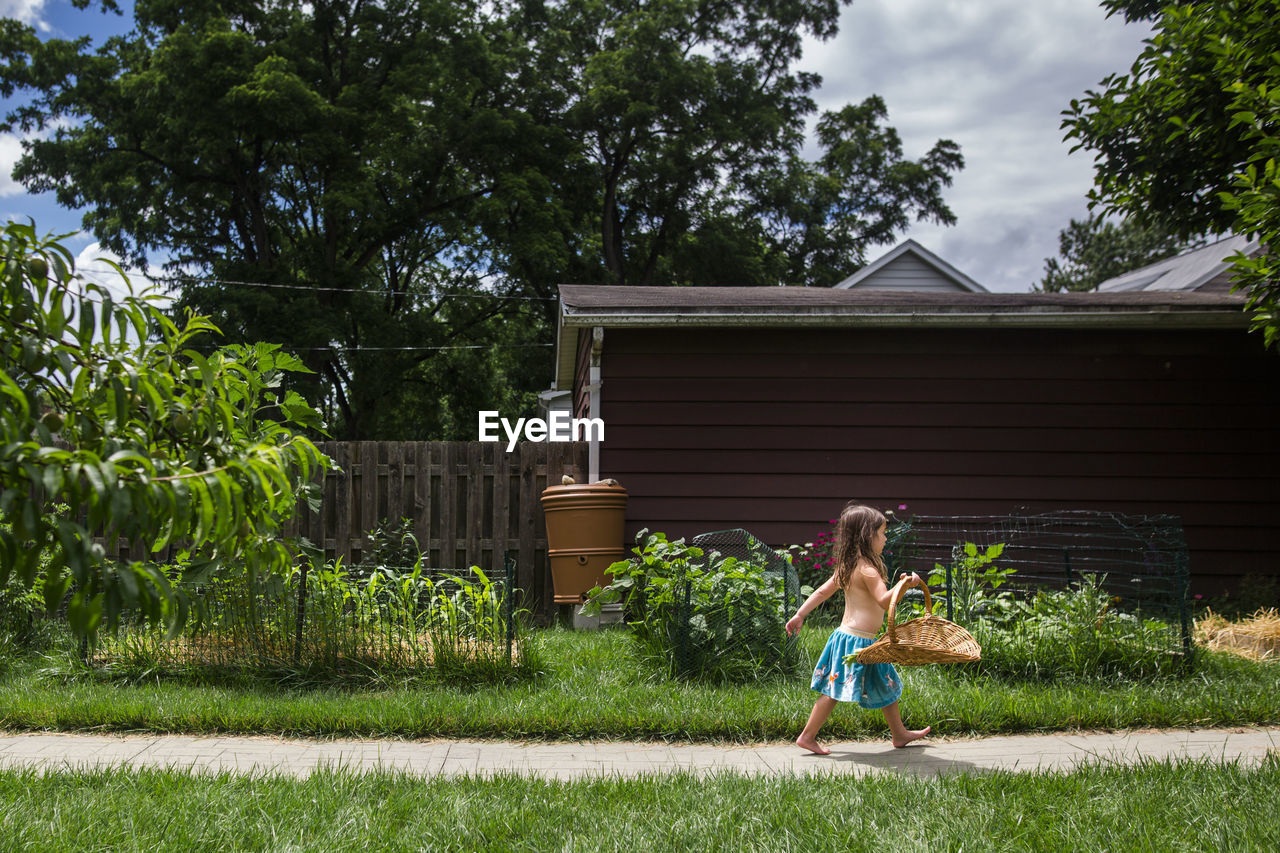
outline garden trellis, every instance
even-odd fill
[[[1106,592],[1110,614],[1150,622],[1157,619],[1171,629],[1141,633],[1161,651],[1192,661],[1193,645],[1189,600],[1189,555],[1180,518],[1172,515],[1134,515],[1097,511],[1061,511],[1030,515],[988,516],[912,516],[904,522],[909,528],[892,560],[896,569],[931,577],[931,586],[946,605],[945,616],[961,623],[1000,616],[997,611],[1012,601],[1029,601],[1038,592],[1092,584]],[[1099,612],[1099,623],[1110,615]],[[996,588],[1008,595],[995,596]]]
[[[386,672],[436,669],[513,669],[519,662],[514,555],[508,554],[502,572],[487,574],[477,567],[462,571],[406,566],[361,567],[359,573],[346,573],[339,562],[309,566],[286,577],[260,577],[251,584],[245,575],[213,582],[199,596],[204,608],[177,637],[167,638],[160,631],[125,626],[115,633],[101,636],[89,655],[92,664],[131,667],[141,665],[165,668],[210,667],[264,671]]]

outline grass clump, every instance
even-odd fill
[[[886,773],[859,778],[823,777],[669,776],[563,782],[524,777],[418,779],[402,774],[321,771],[303,780],[272,776],[206,776],[159,770],[103,770],[81,773],[0,772],[0,821],[11,849],[110,850],[421,850],[670,850],[709,849],[838,851],[863,850],[1273,850],[1280,846],[1280,823],[1260,817],[1280,811],[1280,761],[1272,757],[1257,768],[1189,762],[1145,764],[1137,767],[1084,767],[1071,772],[995,773],[923,779]]]
[[[743,742],[793,739],[814,703],[807,676],[778,676],[741,686],[668,679],[661,671],[645,668],[627,631],[574,632],[552,628],[532,632],[528,640],[537,647],[541,668],[525,680],[491,685],[423,676],[341,682],[286,680],[242,673],[219,679],[158,674],[127,679],[76,669],[68,654],[18,657],[0,680],[0,729],[255,733],[300,736],[650,739]],[[928,666],[901,669],[906,686],[901,706],[908,726],[933,725],[941,735],[970,735],[1071,729],[1280,724],[1280,666],[1208,651],[1191,676],[1136,680],[1123,677],[1032,681],[999,678],[954,667]],[[841,706],[825,729],[833,740],[880,739],[886,736],[882,714]],[[828,632],[805,627],[799,638],[803,659],[816,660]]]

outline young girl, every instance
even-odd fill
[[[890,728],[893,747],[901,747],[928,734],[931,729],[907,730],[901,720],[897,701],[903,689],[898,674],[891,664],[843,664],[844,657],[871,645],[884,620],[892,596],[903,586],[919,586],[923,583],[916,573],[899,581],[892,591],[886,587],[888,576],[881,555],[886,539],[886,518],[878,509],[852,502],[843,509],[837,525],[835,551],[836,569],[832,576],[806,600],[786,625],[788,635],[797,634],[806,616],[841,588],[845,594],[845,610],[841,626],[831,635],[815,667],[811,688],[821,693],[796,744],[822,756],[831,752],[817,742],[817,733],[839,701],[853,701],[867,709],[881,709]]]

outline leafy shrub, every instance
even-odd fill
[[[1167,650],[1179,646],[1178,628],[1163,621],[1116,610],[1116,600],[1103,588],[1104,579],[1090,573],[1066,590],[1041,591],[1027,602],[1022,617],[1001,625],[983,617],[971,627],[982,648],[982,661],[975,665],[979,671],[1006,677],[1041,680],[1069,677],[1083,680],[1112,677],[1139,678],[1170,674],[1178,670],[1182,659]]]
[[[683,540],[669,541],[664,533],[640,530],[632,558],[612,564],[608,570],[614,579],[607,587],[590,590],[585,613],[597,612],[602,604],[622,602],[642,657],[673,675],[716,681],[747,681],[778,672],[793,672],[800,661],[797,644],[785,634],[785,580],[782,574],[763,570],[764,559],[741,560],[687,545]]]
[[[419,564],[424,556],[421,551],[418,541],[413,532],[413,521],[408,518],[402,518],[396,523],[385,519],[365,534],[365,551],[360,565],[354,573],[366,577],[375,569],[388,568],[404,570]]]
[[[52,561],[51,548],[46,548],[39,556],[35,578],[30,586],[17,576],[11,574],[0,586],[0,653],[42,647],[49,640],[51,632],[47,614],[51,604],[46,601],[44,580],[46,571]],[[56,524],[58,518],[65,517],[70,508],[64,504],[59,504],[46,517],[47,523]],[[8,524],[0,520],[0,528],[7,532],[13,528]],[[60,602],[54,601],[51,606],[56,607]]]
[[[998,590],[1017,570],[998,566],[995,561],[1004,553],[1005,544],[996,543],[982,550],[973,542],[964,542],[952,549],[952,561],[948,567],[936,562],[927,582],[933,592],[933,609],[935,613],[945,613],[950,603],[950,619],[968,627],[979,619],[996,626],[1008,625],[1022,615],[1024,609],[1009,589]]]

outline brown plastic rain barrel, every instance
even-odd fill
[[[551,486],[542,492],[541,500],[546,521],[548,549],[552,572],[555,602],[559,604],[576,604],[583,600],[584,594],[597,585],[605,586],[612,580],[605,572],[609,565],[625,558],[624,529],[627,492],[622,486],[597,483]]]

